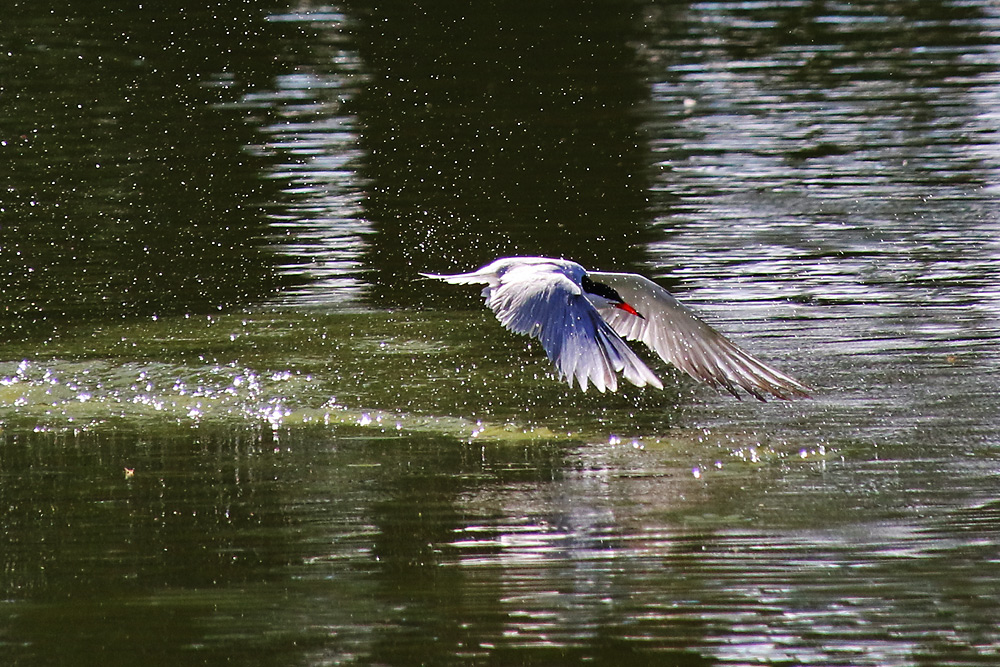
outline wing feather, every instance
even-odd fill
[[[809,397],[809,387],[790,376],[756,359],[702,320],[659,285],[637,274],[590,272],[592,278],[613,288],[646,319],[640,318],[615,308],[602,308],[599,313],[615,331],[625,339],[642,341],[662,358],[694,378],[718,388],[724,388],[739,399],[739,387],[759,400],[765,400],[767,394],[785,400],[797,397]]]
[[[649,385],[662,388],[661,382],[634,353],[583,294],[581,288],[555,266],[551,271],[536,265],[510,268],[500,276],[498,284],[488,286],[484,291],[489,306],[503,325],[512,331],[538,339],[561,377],[571,385],[576,381],[584,392],[590,384],[600,392],[617,390],[617,373],[622,372],[626,379],[637,386]]]

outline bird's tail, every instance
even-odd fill
[[[420,272],[419,275],[425,278],[442,280],[450,284],[490,284],[495,280],[495,276],[491,275],[485,275],[477,271],[475,272],[456,274],[437,274]]]

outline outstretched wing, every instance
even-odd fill
[[[785,400],[797,397],[809,397],[809,388],[790,376],[756,359],[699,318],[662,287],[642,276],[636,274],[589,272],[592,278],[613,288],[646,319],[639,318],[615,308],[601,309],[600,313],[615,331],[627,340],[641,340],[662,358],[696,379],[725,389],[739,399],[738,387],[764,402],[766,393]]]
[[[617,390],[617,373],[622,372],[625,378],[637,386],[650,385],[662,389],[661,382],[608,324],[584,295],[580,287],[555,267],[528,265],[507,270],[501,277],[498,284],[487,287],[484,291],[489,306],[503,325],[512,331],[537,338],[563,378],[571,385],[576,380],[585,392],[589,383],[602,392]]]

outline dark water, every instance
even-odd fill
[[[0,26],[0,286],[0,661],[10,665],[221,664],[622,664],[993,665],[1000,659],[999,311],[1000,305],[1000,10],[984,2],[822,2],[587,3],[554,7],[234,2],[115,6],[15,2]],[[555,381],[538,347],[504,333],[471,289],[415,281],[416,272],[467,269],[504,254],[559,254],[595,268],[641,271],[658,279],[748,348],[817,387],[815,400],[787,404],[738,402],[665,371],[665,391],[580,395]]]

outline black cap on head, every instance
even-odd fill
[[[618,303],[624,303],[624,300],[617,291],[605,284],[593,281],[589,276],[584,275],[581,281],[581,286],[584,291],[604,298],[610,301]]]

